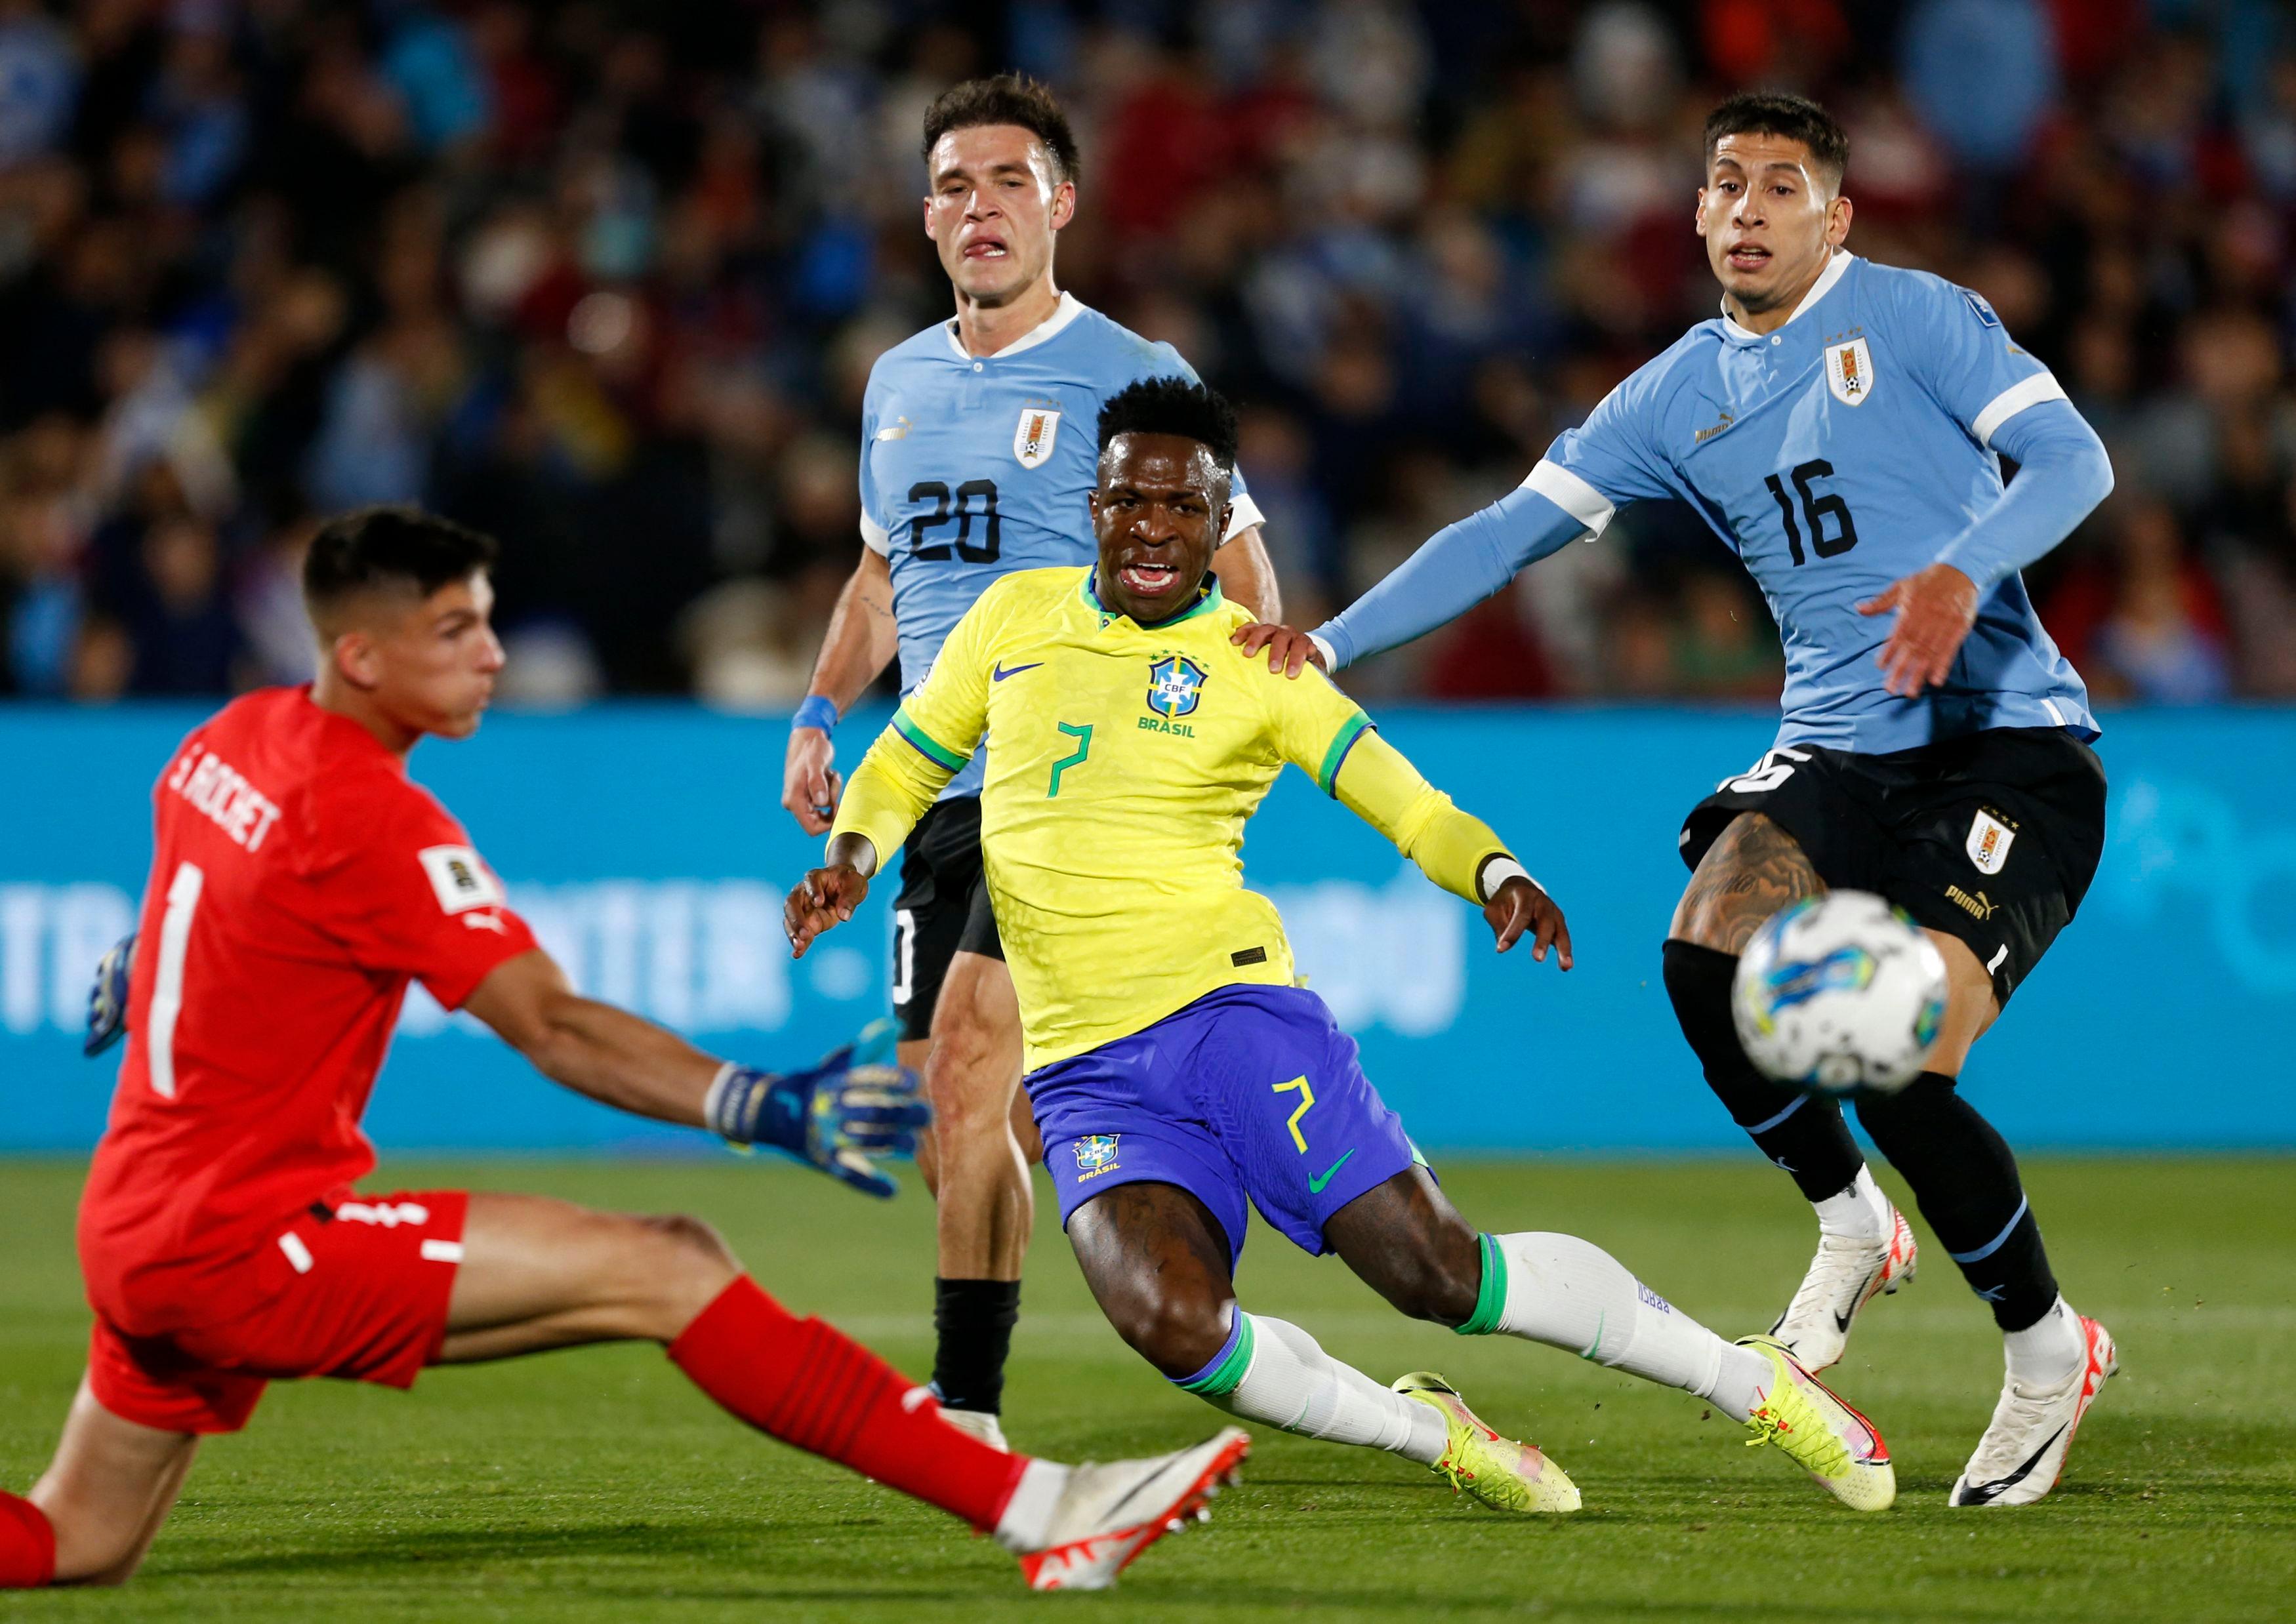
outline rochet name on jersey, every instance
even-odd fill
[[[166,785],[217,824],[235,843],[251,852],[258,849],[281,813],[278,805],[213,751],[195,743],[182,753]]]

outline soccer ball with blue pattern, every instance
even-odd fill
[[[1823,1094],[1899,1090],[1922,1072],[1946,1010],[1947,974],[1941,954],[1907,915],[1877,895],[1839,890],[1793,904],[1767,921],[1742,953],[1734,983],[1733,1010],[1736,1029],[1748,1056],[1759,1070],[1781,1083]]]

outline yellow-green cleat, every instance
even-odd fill
[[[1767,1335],[1740,1338],[1736,1345],[1761,1354],[1775,1373],[1748,1423],[1750,1448],[1773,1444],[1852,1509],[1872,1513],[1887,1509],[1895,1499],[1894,1474],[1886,1444],[1874,1425],[1795,1360],[1781,1343]]]
[[[1580,1508],[1581,1495],[1567,1474],[1533,1446],[1502,1437],[1478,1419],[1456,1390],[1438,1374],[1414,1371],[1395,1381],[1392,1390],[1438,1411],[1445,1418],[1449,1439],[1444,1456],[1430,1468],[1454,1486],[1494,1509],[1526,1513],[1569,1513]]]

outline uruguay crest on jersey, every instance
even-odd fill
[[[1021,410],[1016,427],[1013,446],[1014,456],[1024,467],[1034,471],[1052,456],[1062,414],[1059,410],[1030,406]]]
[[[1866,340],[1861,337],[1827,347],[1825,353],[1825,373],[1829,390],[1835,398],[1850,406],[1861,406],[1870,396],[1874,383],[1874,365]]]
[[[1150,673],[1151,684],[1146,701],[1149,709],[1169,721],[1193,713],[1200,704],[1201,686],[1208,676],[1204,669],[1185,656],[1171,654],[1152,661]]]

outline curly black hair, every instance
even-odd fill
[[[1803,144],[1835,190],[1840,188],[1849,158],[1849,138],[1838,121],[1821,104],[1795,93],[1775,91],[1743,91],[1729,96],[1709,115],[1703,129],[1706,159],[1710,167],[1718,141],[1728,135],[1768,134]]]
[[[1098,447],[1104,454],[1116,436],[1129,433],[1166,434],[1195,440],[1206,446],[1217,467],[1232,474],[1235,466],[1238,441],[1237,416],[1229,403],[1210,387],[1176,375],[1137,381],[1107,399],[1098,420]]]
[[[1076,182],[1079,170],[1079,151],[1068,118],[1050,88],[1030,77],[1016,72],[962,82],[937,97],[924,117],[922,152],[929,165],[937,142],[950,131],[980,127],[1007,125],[1026,128],[1037,136],[1054,162],[1054,182]]]

